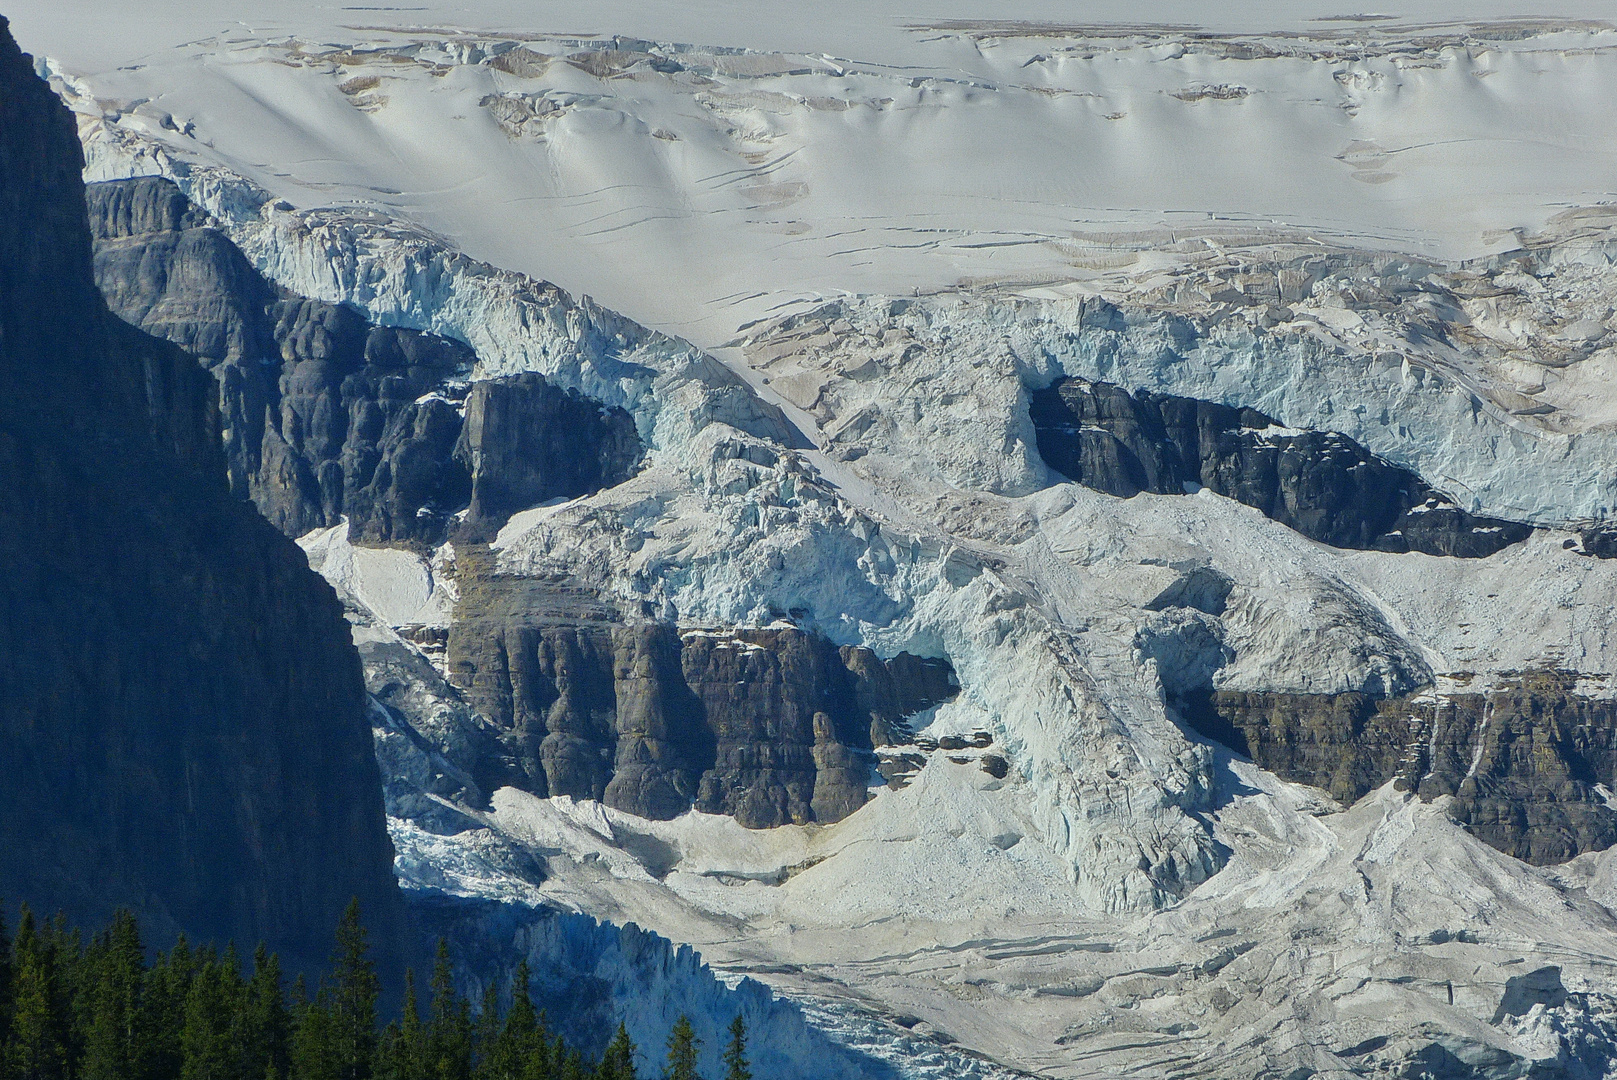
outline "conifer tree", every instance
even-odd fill
[[[285,1002],[279,960],[261,942],[255,950],[253,972],[245,990],[242,1022],[243,1056],[243,1073],[247,1080],[258,1080],[273,1073],[278,1078],[286,1073],[290,1019]]]
[[[556,1080],[590,1080],[589,1071],[579,1053],[566,1047],[559,1038],[554,1045],[554,1053],[556,1064],[553,1074]]]
[[[729,1028],[730,1040],[724,1055],[724,1061],[727,1067],[725,1080],[753,1080],[746,1054],[746,1027],[742,1015],[738,1013]]]
[[[629,1037],[624,1023],[620,1022],[614,1037],[607,1047],[597,1071],[597,1080],[636,1080],[637,1076],[633,1061],[635,1047]]]
[[[533,1047],[535,1040],[542,1035],[540,1022],[532,1002],[531,991],[531,972],[526,958],[519,962],[513,975],[510,995],[511,1004],[506,1017],[504,1032],[506,1039],[520,1051],[525,1052]]]
[[[36,925],[31,911],[24,905],[14,946],[13,1009],[4,1067],[9,1080],[64,1080],[68,1075],[68,1049],[54,1004],[59,994],[53,952]]]
[[[65,912],[59,912],[41,925],[40,936],[47,957],[45,965],[49,973],[49,998],[52,1023],[63,1048],[67,1074],[72,1077],[76,1064],[82,1060],[83,1052],[82,1038],[83,1028],[78,1016],[83,997],[78,992],[86,965],[81,933],[78,928],[69,926]]]
[[[399,1052],[400,1026],[397,1021],[392,1021],[384,1028],[378,1039],[372,1067],[373,1080],[400,1080],[402,1065]]]
[[[414,969],[407,969],[405,975],[405,993],[400,1019],[390,1030],[385,1051],[381,1056],[386,1080],[432,1080],[432,1072],[429,1065],[426,1031],[421,1019]]]
[[[468,1003],[457,995],[454,988],[447,939],[439,939],[431,985],[432,993],[427,1039],[430,1076],[435,1080],[469,1080],[471,1073],[471,1023]]]
[[[485,988],[473,1031],[473,1057],[474,1061],[473,1076],[478,1080],[486,1080],[502,1029],[502,1018],[500,1012],[498,986],[491,981]]]
[[[553,1042],[550,1037],[545,1013],[541,1012],[533,1019],[533,1027],[528,1039],[520,1074],[521,1080],[559,1080],[566,1061],[566,1049],[563,1040],[558,1037]],[[531,1012],[532,1004],[528,989],[529,983],[527,962],[523,961],[518,968],[521,997],[517,997],[517,990],[513,989],[513,1011],[517,1010],[519,1001]]]
[[[529,988],[530,974],[525,960],[517,966],[510,989],[511,1004],[502,1019],[496,1015],[494,1020],[497,1030],[479,1063],[476,1077],[481,1080],[550,1080],[548,1046],[532,1002]]]
[[[196,966],[196,958],[182,933],[167,954],[160,954],[156,962],[147,973],[141,1002],[138,1039],[141,1058],[149,1080],[170,1080],[179,1076],[183,1067],[182,1035],[185,1024],[185,1007]]]
[[[120,1080],[145,1074],[144,1027],[142,1017],[146,973],[145,952],[136,921],[130,911],[119,909],[110,926],[92,953],[93,961],[85,972],[83,995],[88,1003],[82,1072],[83,1080]]]
[[[668,1039],[667,1065],[665,1069],[665,1080],[701,1080],[697,1070],[697,1057],[701,1042],[696,1036],[689,1017],[682,1014],[676,1022]]]
[[[333,956],[333,989],[330,1005],[330,1015],[334,1048],[338,1058],[338,1080],[368,1080],[376,1042],[376,1009],[379,992],[379,983],[374,964],[369,958],[367,934],[362,923],[358,897],[352,899],[339,922],[336,937],[336,950]]]
[[[185,999],[184,1022],[180,1038],[182,1061],[180,1080],[234,1080],[238,1075],[239,1052],[233,1029],[241,998],[239,969],[233,950],[221,960],[208,949],[202,951]]]
[[[300,999],[292,1009],[292,1031],[289,1050],[290,1080],[342,1080],[340,1073],[342,1060],[338,1045],[337,1032],[330,1004],[331,993],[323,986],[311,1000],[307,998],[299,978]]]

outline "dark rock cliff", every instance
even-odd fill
[[[478,569],[477,551],[460,556],[462,596],[448,642],[448,675],[472,706],[501,729],[504,752],[499,763],[485,762],[477,782],[485,791],[506,782],[539,794],[595,799],[637,815],[666,820],[690,808],[731,815],[748,828],[841,819],[864,804],[875,765],[873,748],[908,739],[904,719],[957,693],[948,663],[901,654],[884,662],[868,649],[839,647],[793,626],[715,631],[651,624],[626,625],[612,608],[567,582],[501,577]]]
[[[630,474],[643,454],[630,416],[555,388],[535,373],[468,384],[475,356],[463,343],[423,332],[372,325],[352,309],[286,294],[265,280],[220,230],[168,180],[148,177],[90,185],[87,193],[98,283],[117,315],[195,355],[216,378],[231,487],[291,537],[348,517],[352,540],[438,543],[457,527],[453,515],[469,506],[464,532],[488,539],[512,512],[555,497],[573,497],[619,482]]]
[[[1606,524],[1595,524],[1579,529],[1577,539],[1564,542],[1563,546],[1584,555],[1604,559],[1617,558],[1617,526]]]
[[[1363,694],[1325,695],[1216,692],[1211,704],[1219,726],[1208,731],[1285,779],[1320,787],[1347,804],[1390,780],[1426,800],[1453,795],[1450,812],[1482,840],[1525,861],[1539,865],[1557,863],[1617,843],[1617,816],[1595,787],[1617,787],[1617,702],[1578,694],[1574,674],[1542,669],[1519,673],[1489,690],[1375,700]]]
[[[1133,393],[1112,384],[1067,378],[1031,394],[1031,414],[1041,455],[1051,467],[1085,486],[1126,498],[1142,492],[1181,494],[1203,487],[1255,508],[1312,539],[1338,547],[1482,558],[1529,536],[1531,526],[1469,515],[1408,471],[1389,464],[1341,434],[1321,431],[1289,432],[1258,411],[1144,391]]]
[[[644,453],[631,417],[621,408],[607,408],[577,394],[563,392],[533,372],[473,384],[466,402],[465,420],[454,455],[471,475],[471,497],[463,535],[469,539],[490,539],[513,513],[554,498],[574,498],[620,483],[631,475]]]
[[[294,545],[228,491],[213,380],[181,351],[112,317],[95,286],[75,125],[0,22],[0,564],[0,895],[96,925],[122,904],[134,909],[159,935],[180,929],[205,940],[267,941],[297,967],[323,959],[337,915],[351,896],[359,896],[381,936],[393,930],[398,902],[359,665],[339,603]]]

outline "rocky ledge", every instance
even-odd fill
[[[1050,467],[1091,488],[1126,498],[1145,492],[1180,495],[1204,488],[1247,504],[1313,540],[1339,547],[1482,558],[1526,538],[1533,530],[1525,524],[1472,516],[1416,476],[1379,458],[1349,438],[1334,432],[1287,429],[1258,411],[1146,391],[1132,392],[1112,384],[1067,377],[1031,394],[1031,414],[1041,455]]]
[[[1486,843],[1535,865],[1554,864],[1617,843],[1617,816],[1605,796],[1617,782],[1617,700],[1578,693],[1576,675],[1555,668],[1510,673],[1488,690],[1431,692],[1379,699],[1362,694],[1318,695],[1216,691],[1201,709],[1186,709],[1193,724],[1283,778],[1323,788],[1339,801],[1348,804],[1390,780],[1428,801],[1451,795],[1450,813]]]
[[[594,799],[644,817],[667,820],[689,809],[732,815],[747,828],[841,820],[865,803],[876,769],[875,748],[913,740],[905,719],[955,696],[957,688],[948,662],[902,654],[884,661],[866,648],[842,647],[783,622],[767,628],[698,628],[651,622],[630,623],[588,591],[563,582],[478,573],[480,551],[468,548],[458,558],[462,597],[448,638],[448,678],[500,732],[501,757],[474,768],[483,791],[508,783],[538,794]]]

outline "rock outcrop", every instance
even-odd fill
[[[1321,787],[1346,804],[1391,780],[1425,800],[1453,796],[1450,812],[1484,842],[1535,865],[1558,863],[1617,843],[1617,816],[1597,787],[1617,787],[1617,701],[1578,693],[1575,674],[1550,668],[1522,672],[1489,689],[1376,700],[1363,694],[1313,695],[1219,691],[1211,701],[1219,726],[1208,731],[1285,779]]]
[[[476,537],[491,536],[512,512],[557,497],[573,497],[619,482],[635,468],[643,452],[629,415],[555,388],[535,373],[469,384],[476,356],[460,341],[418,331],[371,324],[351,308],[290,295],[266,282],[230,240],[167,179],[144,177],[91,185],[88,190],[97,282],[119,317],[190,352],[216,377],[231,486],[285,533],[295,537],[347,517],[356,541],[438,543],[456,527],[455,513],[470,506],[465,529]]]
[[[1416,476],[1373,455],[1351,439],[1334,432],[1288,430],[1258,411],[1145,391],[1134,393],[1109,383],[1067,377],[1031,394],[1031,411],[1040,453],[1050,467],[1091,488],[1127,498],[1142,492],[1180,495],[1203,487],[1253,507],[1311,539],[1338,547],[1483,558],[1530,535],[1531,526],[1468,514]]]
[[[1563,546],[1576,550],[1581,554],[1603,559],[1617,558],[1617,526],[1606,524],[1595,524],[1579,529],[1576,541],[1566,541]]]
[[[358,657],[333,590],[309,570],[301,551],[228,491],[213,380],[187,354],[114,318],[96,288],[75,124],[0,23],[0,558],[7,570],[0,578],[0,895],[94,926],[127,905],[159,936],[181,930],[203,940],[266,941],[296,967],[323,960],[336,918],[351,896],[359,896],[380,939],[392,933],[399,906]],[[179,213],[172,203],[122,207],[125,221]]]
[[[466,400],[465,422],[455,449],[455,458],[468,470],[471,480],[470,503],[463,535],[470,539],[489,539],[514,512],[556,498],[573,498],[618,484],[631,475],[644,453],[632,419],[624,409],[604,407],[580,395],[559,390],[534,372],[474,383]]]
[[[463,591],[448,641],[448,674],[474,707],[501,729],[506,752],[498,764],[482,759],[483,786],[511,783],[537,794],[593,799],[641,816],[667,820],[690,808],[731,815],[748,828],[842,819],[865,803],[875,768],[874,748],[911,739],[905,719],[956,694],[948,663],[901,654],[885,662],[868,649],[838,646],[790,625],[718,630],[623,622],[616,610],[570,582],[478,575],[476,551],[461,553]]]

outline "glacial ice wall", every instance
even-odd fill
[[[898,456],[924,458],[948,483],[1019,497],[1053,480],[1038,457],[1023,387],[1039,388],[1064,375],[1261,410],[1292,428],[1340,431],[1393,463],[1410,469],[1469,511],[1548,525],[1608,517],[1617,506],[1617,478],[1608,465],[1617,453],[1617,434],[1601,427],[1573,432],[1548,431],[1492,401],[1480,378],[1468,378],[1463,356],[1449,343],[1401,330],[1372,311],[1361,315],[1323,293],[1318,303],[1295,303],[1289,322],[1268,326],[1235,310],[1192,314],[1080,296],[1038,298],[963,294],[900,301],[875,297],[841,301],[797,318],[845,326],[865,339],[900,338],[907,346],[884,364],[890,377],[864,383],[856,373],[835,386],[845,396],[838,427],[852,438],[868,438],[872,425],[854,419],[861,405],[900,420],[902,446],[889,447]],[[963,423],[954,422],[949,405],[965,397],[973,405]],[[896,384],[913,398],[903,407],[893,397]],[[1004,448],[985,460],[983,446]],[[986,376],[999,386],[973,385]]]

